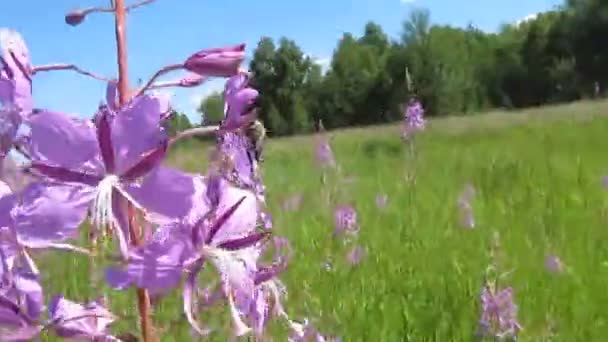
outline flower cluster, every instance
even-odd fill
[[[24,171],[30,179],[25,186],[17,186],[15,182],[0,182],[0,330],[3,340],[30,340],[45,331],[51,331],[63,338],[116,340],[106,328],[116,319],[99,301],[81,305],[56,295],[48,304],[48,320],[43,320],[44,303],[39,269],[30,254],[33,249],[54,249],[89,254],[88,248],[74,245],[72,241],[81,234],[80,229],[87,221],[95,232],[110,231],[121,260],[105,270],[106,281],[112,288],[120,290],[133,286],[159,297],[182,284],[185,317],[196,331],[203,335],[212,330],[198,321],[194,302],[214,303],[200,298],[203,286],[198,274],[206,267],[214,268],[219,281],[213,298],[226,300],[233,319],[235,335],[240,336],[251,332],[260,337],[271,316],[286,319],[297,341],[306,337],[301,325],[288,318],[280,302],[286,290],[276,276],[287,267],[289,247],[286,240],[272,236],[270,217],[264,210],[265,189],[258,172],[253,146],[244,132],[244,127],[255,118],[255,101],[259,93],[248,85],[248,75],[238,68],[245,56],[244,45],[204,50],[192,55],[182,64],[162,69],[157,75],[173,70],[184,69],[197,74],[196,82],[173,82],[173,86],[194,86],[207,77],[227,77],[225,93],[225,119],[217,131],[218,141],[212,165],[204,176],[188,174],[162,163],[172,142],[163,127],[170,110],[167,98],[147,92],[167,84],[154,83],[154,78],[143,88],[130,92],[131,96],[125,104],[118,101],[116,82],[109,81],[105,105],[101,105],[91,121],[75,118],[58,111],[33,110],[32,79],[36,72],[54,67],[32,67],[26,44],[16,31],[1,29],[0,37],[0,168],[5,170],[4,162],[11,163],[8,153],[15,148],[28,160]],[[269,249],[274,249],[274,260],[267,263],[263,257]],[[133,222],[132,210],[140,212],[145,222]],[[153,228],[151,234],[142,234],[139,228],[144,224]],[[27,127],[26,133],[19,133],[21,126]]]
[[[425,129],[426,123],[424,116],[424,109],[421,103],[416,98],[411,98],[405,110],[401,133],[402,134],[402,138],[406,140],[410,138],[415,132],[420,131]]]

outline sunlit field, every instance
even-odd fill
[[[601,180],[608,171],[608,119],[602,116],[608,109],[608,102],[587,102],[518,112],[498,112],[468,117],[432,120],[426,130],[415,137],[413,150],[400,139],[398,126],[359,128],[328,133],[340,170],[321,170],[314,161],[314,136],[302,136],[268,141],[262,166],[275,232],[290,239],[294,254],[288,270],[280,276],[290,292],[284,306],[294,319],[308,318],[324,335],[340,337],[344,341],[472,341],[479,323],[480,295],[495,235],[499,234],[500,286],[512,286],[521,330],[519,341],[605,341],[608,331],[608,193]],[[48,293],[62,292],[69,298],[87,298],[90,294],[87,257],[53,252],[44,267],[53,269],[44,273]],[[176,291],[156,304],[153,318],[163,341],[193,341],[188,323],[183,319],[181,294]],[[185,170],[204,173],[208,158],[208,146],[190,141],[174,149],[169,162]],[[341,204],[352,204],[357,210],[360,227],[359,236],[346,244],[334,235],[334,209]],[[112,311],[121,317],[113,329],[118,334],[137,329],[134,302],[134,290],[119,292],[112,293]],[[211,335],[211,341],[226,341],[231,319],[225,306],[199,313],[202,320],[222,321],[226,328]],[[476,190],[470,202],[475,223],[473,228],[462,226],[458,200],[468,183]],[[353,265],[346,257],[356,244],[366,250],[360,262]],[[286,328],[273,322],[271,341],[286,341]],[[547,257],[558,257],[564,265],[558,270],[546,266]],[[301,204],[286,208],[286,201],[302,195]],[[386,206],[378,205],[376,197],[387,195]]]

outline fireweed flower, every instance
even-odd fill
[[[563,272],[565,267],[563,263],[559,257],[555,255],[550,255],[545,258],[545,266],[547,270],[553,273],[561,273]]]
[[[517,320],[517,307],[514,303],[513,298],[513,290],[510,288],[498,289],[493,286],[484,286],[480,295],[481,303],[481,316],[479,322],[479,329],[478,333],[482,336],[500,338],[515,337],[521,329],[521,327]]]
[[[424,130],[426,124],[424,118],[424,110],[421,103],[415,99],[411,99],[405,111],[404,116],[404,120],[402,128],[402,137],[407,140],[413,134],[418,131]]]
[[[254,300],[255,278],[257,270],[257,260],[260,254],[259,244],[268,234],[257,231],[258,203],[254,195],[249,191],[237,188],[222,180],[218,206],[210,212],[202,212],[200,218],[196,223],[186,222],[177,222],[160,228],[156,231],[152,240],[139,249],[132,251],[126,269],[110,269],[107,274],[109,284],[116,288],[125,288],[133,284],[150,290],[155,293],[161,293],[176,286],[184,273],[188,275],[183,290],[184,302],[184,309],[189,322],[201,334],[206,334],[208,330],[200,328],[194,319],[192,308],[198,274],[206,262],[210,262],[219,273],[222,291],[227,299],[235,326],[235,334],[240,337],[251,330],[243,320]]]
[[[385,194],[380,194],[382,195],[377,195],[376,199],[376,203],[377,207],[382,209],[387,207],[388,201],[388,196]]]
[[[335,230],[334,235],[338,236],[346,234],[351,235],[356,235],[359,230],[359,226],[357,218],[357,214],[355,210],[352,206],[343,205],[337,207],[335,211],[334,216]]]
[[[184,216],[191,205],[191,197],[194,191],[192,177],[159,165],[165,154],[168,142],[166,134],[159,124],[163,103],[154,97],[144,95],[133,100],[125,106],[113,117],[109,111],[102,112],[98,128],[91,122],[78,120],[59,113],[43,112],[31,117],[28,121],[31,131],[28,147],[28,152],[32,159],[29,171],[57,182],[68,184],[79,184],[82,195],[91,205],[92,221],[96,227],[103,227],[108,224],[115,224],[126,230],[126,221],[121,203],[126,199],[148,214],[152,213],[163,217],[176,218]],[[122,253],[126,253],[126,234],[116,229]]]
[[[316,145],[315,154],[317,162],[322,168],[332,168],[336,166],[336,161],[331,147],[328,139],[324,132],[322,132],[317,134],[316,141]]]
[[[32,84],[31,80],[32,68],[29,51],[25,43],[20,34],[12,30],[4,28],[0,28],[0,105],[9,106],[18,111],[20,115],[26,116],[30,114],[32,110]],[[0,121],[0,133],[2,130],[2,121]]]
[[[222,130],[233,130],[245,127],[246,125],[255,120],[256,116],[255,107],[259,92],[253,88],[248,86],[249,78],[245,73],[239,73],[230,78],[226,83],[224,91],[224,99],[225,103],[224,110],[224,119],[222,123]]]
[[[58,337],[70,339],[97,340],[99,339],[107,341],[119,341],[118,339],[108,334],[107,329],[115,320],[115,316],[107,309],[97,302],[92,302],[84,305],[73,302],[66,299],[61,295],[57,295],[50,301],[48,310],[51,321],[49,325],[52,327]]]
[[[217,77],[229,77],[237,74],[240,65],[245,57],[245,44],[239,44],[239,45],[220,48],[212,48],[202,50],[190,56],[184,63],[184,68],[189,71],[193,72],[202,76]]]

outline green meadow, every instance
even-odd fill
[[[602,186],[602,177],[608,174],[608,119],[602,114],[608,111],[608,102],[584,102],[515,112],[499,112],[431,120],[426,130],[415,137],[413,152],[399,137],[399,126],[380,126],[327,132],[340,170],[321,170],[314,161],[314,135],[268,140],[262,167],[267,190],[267,199],[276,234],[289,238],[294,252],[289,269],[281,276],[290,293],[284,304],[292,319],[308,318],[322,333],[349,341],[472,341],[479,320],[479,297],[485,271],[491,262],[490,253],[494,234],[500,235],[501,271],[506,273],[500,284],[513,288],[522,330],[519,341],[605,341],[608,333],[608,191]],[[73,299],[86,299],[91,292],[87,258],[53,252],[52,272],[44,272],[47,293],[61,292]],[[155,307],[154,320],[163,341],[193,341],[188,324],[183,318],[181,298],[176,290]],[[334,238],[333,210],[339,204],[351,204],[356,208],[361,229],[355,242],[367,251],[359,265],[350,265],[345,258],[351,247]],[[204,173],[208,157],[208,146],[194,141],[176,146],[168,162],[190,172]],[[137,330],[133,290],[113,296],[112,311],[121,316],[115,327],[117,333]],[[472,229],[460,227],[457,199],[468,183],[476,189],[472,205],[476,225]],[[221,306],[201,313],[200,320],[231,327],[227,308]],[[565,265],[562,273],[550,272],[545,266],[546,256],[557,255]],[[294,195],[302,195],[302,203],[296,211],[283,211],[282,202]],[[271,340],[284,342],[286,328],[281,322],[273,323]],[[376,196],[386,194],[389,200],[385,209],[376,206]],[[230,340],[220,330],[209,338],[214,341]]]

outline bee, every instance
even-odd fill
[[[266,137],[267,132],[262,122],[258,120],[254,120],[249,124],[245,130],[245,134],[254,148],[255,160],[262,163],[263,159],[262,152],[263,154],[263,144]]]

